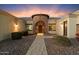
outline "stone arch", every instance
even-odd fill
[[[36,24],[34,26],[34,32],[35,34],[40,33],[46,33],[46,25],[44,21],[40,21],[36,22]]]

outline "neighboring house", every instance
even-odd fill
[[[7,38],[11,38],[11,33],[14,32],[24,31],[28,30],[28,33],[31,34],[43,33],[47,34],[50,33],[51,34],[55,34],[63,36],[67,36],[68,38],[72,38],[76,37],[76,33],[79,33],[79,10],[70,14],[69,15],[62,18],[50,17],[49,15],[45,14],[36,14],[29,17],[26,17],[18,18],[4,11],[0,10],[0,40],[7,39]]]

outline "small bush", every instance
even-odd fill
[[[23,31],[22,34],[22,36],[27,36],[28,35],[28,31]]]
[[[70,41],[67,37],[61,36],[56,36],[56,38],[57,42],[61,45],[67,46],[71,46],[71,42]]]
[[[11,36],[13,40],[17,39],[21,39],[22,37],[22,33],[20,32],[14,32],[10,34],[12,35]]]

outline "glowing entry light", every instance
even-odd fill
[[[45,34],[43,33],[37,33],[37,35],[39,35],[43,36]]]
[[[15,30],[13,31],[17,32],[18,30],[18,26],[19,25],[15,24]]]

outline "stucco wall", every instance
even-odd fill
[[[23,20],[19,19],[18,20],[18,28],[19,26],[18,31],[22,32],[20,31],[25,31],[26,30],[25,23]]]
[[[13,22],[11,20],[14,18],[10,16],[10,17],[7,15],[1,15],[0,13],[0,40],[6,39],[11,37],[10,36],[11,31],[13,31]],[[12,28],[11,29],[11,27],[12,27]]]
[[[70,15],[66,17],[57,21],[57,25],[56,28],[57,26],[57,31],[56,31],[58,35],[64,36],[63,35],[63,22],[66,21],[67,21],[67,37],[70,38],[74,38],[76,33],[76,27],[77,19],[76,15]]]
[[[56,34],[59,35],[63,36],[63,27],[62,20],[58,20],[56,24]]]
[[[76,21],[77,19],[76,23],[79,24],[79,15],[77,15],[77,18]]]
[[[15,26],[16,22],[15,24],[16,20],[18,20],[17,23],[18,21],[17,25],[20,27],[19,28],[17,31],[23,31],[24,29],[24,25],[22,21],[23,20],[20,20],[17,18],[11,15],[4,13],[1,12],[0,15],[0,41],[6,39],[11,38],[11,34],[12,32],[16,32],[15,30]],[[18,24],[19,24],[20,25],[18,25]]]
[[[76,25],[77,17],[75,15],[71,15],[69,16],[68,25],[68,33],[67,37],[71,38],[75,38],[76,30]]]

